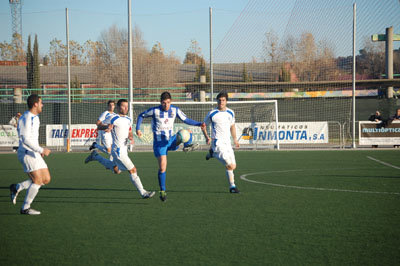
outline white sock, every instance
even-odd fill
[[[32,183],[29,187],[27,191],[23,206],[22,205],[22,210],[24,210],[29,209],[31,204],[36,196],[41,186],[34,183]]]
[[[101,163],[104,166],[108,169],[111,169],[112,170],[114,166],[113,162],[105,158],[98,154],[97,153],[94,157],[94,159]]]
[[[226,170],[226,174],[230,187],[235,187],[234,179],[234,175],[233,170]]]
[[[146,191],[143,187],[143,186],[139,177],[135,172],[134,174],[130,174],[131,180],[134,185],[137,189],[139,193],[143,196]]]
[[[19,192],[25,189],[28,189],[29,187],[32,183],[31,179],[28,179],[18,184],[17,185],[17,192]]]
[[[106,147],[103,146],[96,143],[94,146],[98,149],[104,153],[109,154]]]

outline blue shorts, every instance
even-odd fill
[[[154,141],[153,144],[153,150],[155,157],[159,157],[162,155],[167,155],[169,150],[175,151],[176,150],[179,148],[179,144],[177,147],[176,142],[176,135],[174,135],[168,140]]]

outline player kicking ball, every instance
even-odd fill
[[[28,97],[27,102],[29,110],[24,113],[19,119],[17,128],[19,137],[18,158],[29,178],[26,180],[18,184],[12,184],[10,187],[10,194],[12,203],[15,205],[18,194],[23,190],[28,189],[20,213],[28,215],[41,215],[40,211],[31,208],[31,205],[41,187],[49,183],[51,178],[48,168],[42,157],[50,155],[50,149],[39,147],[39,133],[40,121],[38,116],[42,111],[43,105],[42,100],[37,94],[33,94]]]
[[[113,114],[109,116],[98,126],[98,130],[110,129],[113,142],[111,149],[112,160],[107,159],[98,154],[96,150],[93,150],[89,156],[85,159],[85,163],[89,163],[91,161],[97,161],[108,169],[112,169],[114,173],[119,174],[123,171],[128,171],[133,184],[137,189],[143,199],[154,197],[155,191],[150,192],[145,190],[137,173],[137,170],[128,155],[128,145],[129,143],[133,144],[133,135],[131,129],[131,119],[127,115],[129,109],[128,100],[122,99],[117,102],[118,114]]]
[[[139,138],[143,137],[140,128],[141,124],[144,118],[151,117],[152,119],[153,141],[153,148],[154,154],[158,161],[158,178],[160,190],[160,197],[161,201],[166,201],[167,197],[166,190],[166,181],[167,159],[168,151],[174,151],[178,149],[181,141],[177,136],[172,134],[174,126],[174,122],[177,117],[186,124],[193,126],[200,126],[205,127],[205,123],[198,122],[190,119],[177,107],[171,104],[172,99],[170,93],[166,91],[162,93],[160,99],[161,105],[150,108],[137,116],[136,133]],[[187,152],[192,151],[198,148],[199,144],[192,144],[191,137],[188,142],[184,143],[183,151]]]
[[[220,92],[217,96],[217,103],[218,105],[216,109],[210,111],[205,118],[204,122],[208,126],[211,122],[211,138],[208,136],[206,127],[202,127],[202,131],[207,142],[207,144],[211,144],[211,148],[205,159],[208,160],[213,157],[217,159],[226,166],[226,174],[230,187],[229,189],[230,193],[239,193],[234,181],[234,174],[233,172],[236,168],[236,162],[234,152],[231,143],[231,135],[237,148],[239,148],[239,144],[236,137],[235,118],[234,111],[227,107],[228,95],[226,92]]]

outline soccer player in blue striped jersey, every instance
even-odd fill
[[[236,137],[235,118],[235,114],[233,110],[227,107],[228,95],[226,92],[220,92],[217,96],[217,108],[210,111],[205,118],[204,122],[208,125],[211,123],[212,127],[211,138],[208,136],[206,127],[203,127],[202,130],[208,144],[211,144],[211,148],[206,157],[207,160],[213,157],[217,159],[222,163],[223,163],[226,169],[226,174],[230,187],[229,191],[232,193],[239,193],[234,181],[234,174],[233,172],[236,168],[236,164],[235,155],[231,143],[231,135],[232,137],[236,148],[239,148],[239,143]]]
[[[168,151],[174,151],[178,149],[180,144],[177,135],[173,135],[173,128],[175,119],[178,118],[188,125],[205,127],[205,123],[198,122],[190,119],[177,107],[171,104],[171,94],[167,91],[162,93],[160,99],[161,105],[150,108],[139,115],[137,119],[136,129],[136,133],[139,138],[142,137],[142,133],[140,129],[140,126],[144,118],[150,117],[152,118],[153,144],[153,148],[154,154],[158,161],[158,165],[159,169],[158,174],[158,178],[160,189],[160,199],[165,202],[166,198],[166,181],[167,159]],[[190,139],[188,143],[184,143],[184,151],[191,151],[195,149],[200,145],[196,144],[192,144]]]
[[[108,169],[112,169],[117,175],[123,171],[128,171],[132,182],[142,197],[143,198],[150,198],[156,193],[145,190],[137,173],[137,169],[132,162],[128,155],[128,144],[133,142],[133,135],[131,128],[132,123],[131,118],[127,114],[129,109],[129,105],[127,99],[122,99],[117,102],[118,114],[109,115],[98,127],[99,130],[110,129],[113,140],[111,150],[112,160],[107,159],[99,155],[96,150],[93,150],[91,154],[85,159],[85,163],[89,163],[91,161],[97,161]]]

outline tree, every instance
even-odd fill
[[[58,38],[54,38],[54,39],[50,41],[49,55],[48,55],[50,60],[50,64],[54,66],[62,66],[66,65],[67,50],[66,46],[61,42],[63,41],[56,39]]]
[[[247,68],[245,63],[243,63],[243,67],[242,74],[243,82],[252,82],[253,80],[251,73],[248,73]]]
[[[205,65],[205,61],[201,52],[201,48],[199,46],[197,41],[195,40],[191,40],[191,45],[188,49],[186,53],[185,58],[183,62],[184,64],[188,64]]]
[[[267,39],[263,41],[263,45],[264,59],[265,61],[273,63],[277,63],[279,60],[279,38],[273,30],[269,31],[270,32],[265,33],[265,38]]]
[[[31,37],[29,34],[28,39],[27,50],[26,59],[27,63],[26,67],[27,75],[27,88],[30,89],[32,88],[33,78],[33,57],[31,47]]]
[[[76,75],[75,74],[74,79],[71,83],[71,90],[72,102],[81,102],[82,100],[82,95],[83,91],[78,89],[82,88],[81,87],[81,84]]]
[[[9,43],[5,41],[1,43],[0,44],[0,58],[1,60],[10,61],[17,61],[21,62],[25,60],[25,58],[24,51],[22,46],[23,46],[21,35],[17,33],[13,33],[12,41],[13,42]]]
[[[32,83],[32,87],[39,90],[36,91],[39,92],[40,92],[41,85],[40,80],[40,71],[39,54],[39,50],[38,46],[37,35],[35,35],[35,39],[33,49],[32,72],[33,71],[32,77],[33,77]]]
[[[279,82],[290,82],[291,80],[291,75],[290,68],[286,67],[286,65],[283,65],[281,68],[279,76]]]

